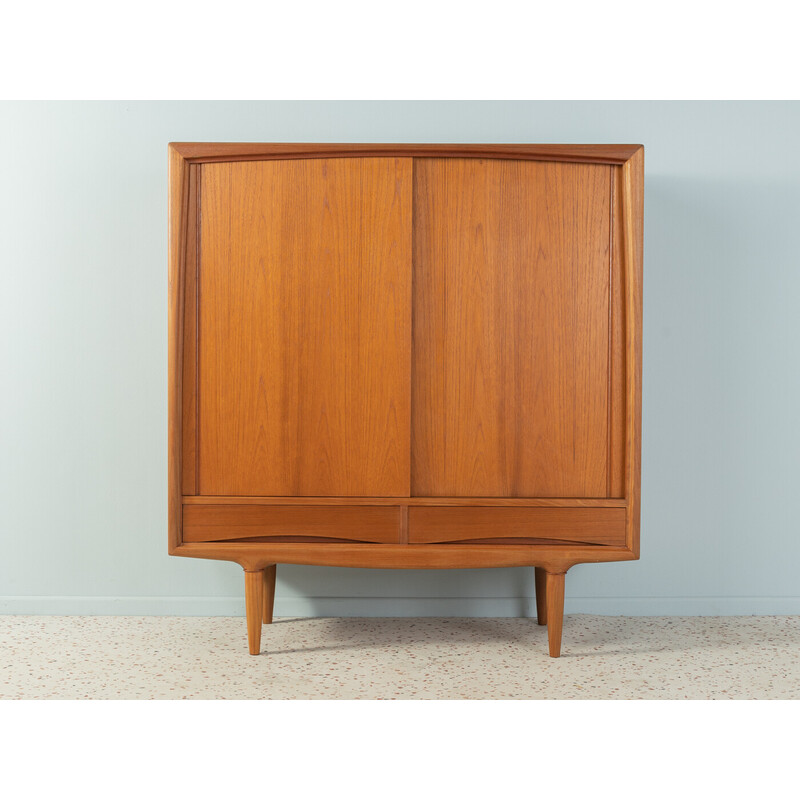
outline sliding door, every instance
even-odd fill
[[[246,496],[405,496],[409,495],[411,314],[412,162],[410,158],[332,158],[203,164],[199,174],[197,374],[197,477],[199,494]]]
[[[426,496],[603,498],[609,496],[610,439],[611,281],[611,223],[612,167],[605,165],[450,158],[415,161],[414,214],[412,494]]]

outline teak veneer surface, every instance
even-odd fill
[[[415,171],[414,332],[412,443],[412,495],[554,497],[605,497],[608,492],[609,311],[611,166],[451,158],[418,160]]]
[[[524,540],[561,541],[624,546],[626,510],[622,508],[411,507],[399,506],[346,506],[194,504],[185,506],[183,513],[183,538],[185,542],[211,542],[215,541],[280,538],[289,542],[293,536],[304,539],[390,543],[438,543],[475,540]]]
[[[169,314],[169,553],[235,561],[245,568],[249,648],[259,653],[262,622],[271,620],[277,563],[389,568],[447,568],[535,566],[538,617],[548,628],[551,656],[560,654],[565,573],[573,564],[638,559],[640,509],[643,150],[640,145],[181,143],[170,145]]]
[[[199,494],[238,495],[408,495],[409,489],[411,282],[411,159],[367,158],[203,164],[201,179],[199,350]]]
[[[409,510],[409,543],[441,543],[451,541],[485,540],[495,538],[536,538],[608,545],[625,546],[626,509],[620,508],[477,508],[473,507],[457,508],[414,507]]]
[[[297,536],[391,543],[399,540],[401,509],[388,507],[344,506],[318,507],[301,505],[281,506],[249,505],[189,505],[184,508],[184,542],[218,541],[252,537]]]

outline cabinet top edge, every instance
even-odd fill
[[[530,144],[526,143],[484,144],[480,143],[462,144],[382,143],[245,143],[223,142],[171,142],[168,148],[184,160],[195,163],[302,158],[371,157],[380,156],[446,158],[493,158],[622,165],[644,148],[642,144]]]

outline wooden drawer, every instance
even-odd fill
[[[625,546],[626,508],[458,507],[411,507],[408,514],[408,543],[484,542],[497,543],[519,543],[523,540],[543,540]]]
[[[206,542],[239,539],[266,539],[270,541],[337,541],[379,543],[398,543],[400,530],[400,509],[396,507],[347,506],[211,505],[185,504],[183,508],[183,542]]]

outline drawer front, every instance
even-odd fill
[[[625,508],[567,508],[411,507],[408,516],[408,543],[489,542],[500,544],[504,542],[523,543],[519,540],[544,540],[625,546]]]
[[[400,509],[396,507],[340,506],[310,506],[242,505],[187,505],[183,505],[183,542],[204,542],[240,539],[264,539],[272,541],[336,541],[382,543],[398,543],[400,535]]]

